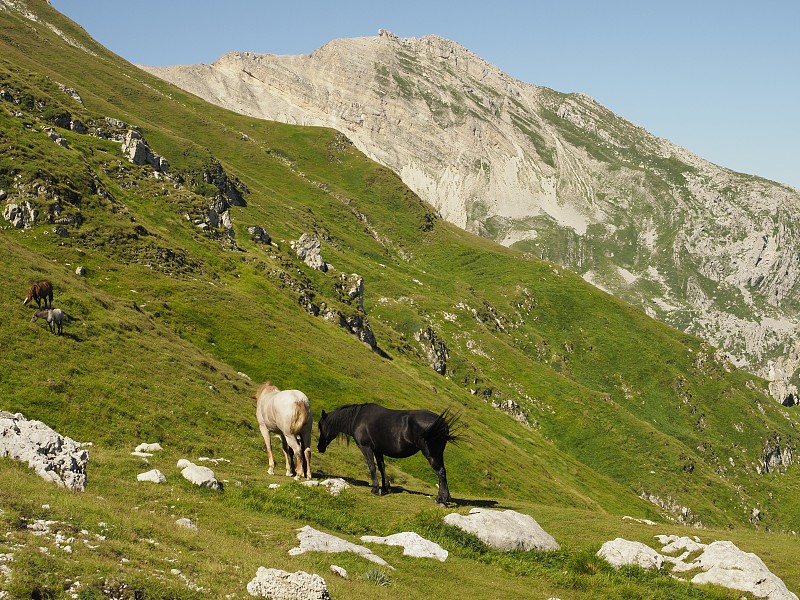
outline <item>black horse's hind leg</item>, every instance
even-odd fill
[[[439,489],[436,501],[437,504],[446,504],[451,501],[451,498],[446,477],[446,470],[444,464],[443,456],[445,445],[444,443],[431,442],[433,443],[423,445],[421,449],[423,454],[437,475],[439,483]]]
[[[381,482],[382,480],[381,493],[383,495],[388,494],[390,490],[388,485],[385,470],[385,465],[383,453],[379,453],[375,452],[375,457],[377,464],[379,470],[381,474]]]
[[[294,477],[296,474],[295,464],[294,453],[293,449],[288,445],[284,436],[281,436],[282,446],[283,453],[286,461],[286,476]]]
[[[369,446],[359,446],[364,456],[368,466],[371,478],[372,486],[372,493],[378,495],[379,493],[377,477],[373,451]]]

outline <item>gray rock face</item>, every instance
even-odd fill
[[[498,511],[486,509],[474,508],[465,516],[455,513],[448,514],[443,519],[445,523],[458,527],[479,537],[483,542],[492,547],[503,551],[522,550],[558,550],[560,546],[551,535],[544,531],[532,517],[512,510]]]
[[[328,272],[329,266],[321,257],[321,244],[319,239],[312,234],[304,233],[298,240],[292,242],[292,247],[296,252],[299,259],[303,261],[311,268],[324,272]]]
[[[3,217],[6,221],[10,222],[13,227],[19,229],[27,229],[31,228],[36,224],[38,213],[29,201],[23,201],[18,204],[14,203],[10,203],[5,206],[3,210]]]
[[[86,484],[86,469],[89,459],[88,451],[83,449],[82,445],[68,437],[62,436],[43,423],[35,420],[29,421],[21,413],[13,414],[0,410],[0,457],[7,457],[26,463],[40,476],[59,485],[73,490],[84,491]]]
[[[250,595],[275,600],[329,600],[330,596],[324,579],[318,575],[314,575],[301,571],[293,573],[271,568],[259,567],[254,579],[247,584],[247,590]]]
[[[162,172],[166,172],[169,168],[169,164],[167,160],[151,150],[151,149],[140,133],[135,130],[129,130],[126,134],[122,143],[122,151],[127,157],[129,161],[136,165],[151,165],[155,171]]]
[[[565,94],[516,80],[456,43],[437,36],[404,39],[383,30],[378,36],[333,41],[307,55],[287,56],[232,52],[212,64],[143,68],[209,101],[247,115],[294,124],[335,127],[365,154],[396,172],[411,189],[437,209],[443,218],[461,227],[572,268],[590,282],[637,305],[653,317],[701,337],[724,350],[732,362],[772,381],[774,398],[783,403],[797,392],[788,381],[800,364],[800,349],[797,345],[800,311],[794,302],[800,282],[800,221],[800,190],[720,168],[620,118],[584,94]]]

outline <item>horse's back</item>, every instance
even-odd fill
[[[306,394],[298,390],[282,390],[273,392],[261,393],[258,397],[258,417],[268,428],[282,431],[286,433],[297,434],[304,428],[311,428],[311,415],[310,402]]]

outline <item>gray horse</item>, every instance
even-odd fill
[[[41,318],[45,319],[51,332],[59,334],[62,334],[62,330],[64,317],[64,312],[60,309],[44,309],[36,311],[31,320],[31,324]]]

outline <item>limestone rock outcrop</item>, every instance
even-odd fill
[[[86,469],[89,459],[89,454],[82,444],[59,434],[41,421],[27,419],[20,413],[13,414],[5,411],[0,411],[0,457],[7,457],[26,463],[39,475],[45,479],[72,490],[84,491],[86,486]]]

